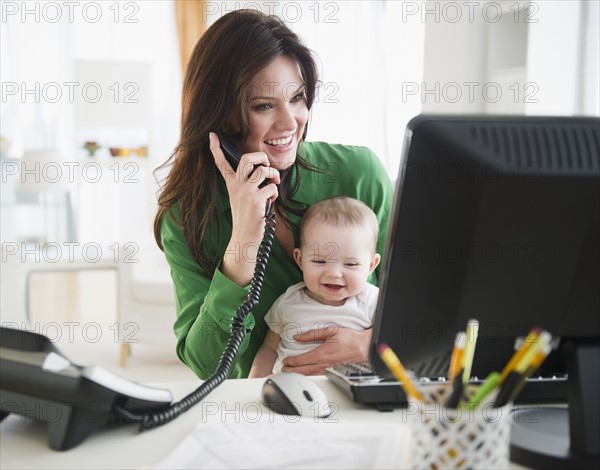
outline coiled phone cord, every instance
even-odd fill
[[[275,213],[272,209],[271,200],[266,205],[265,230],[257,255],[257,259],[250,290],[243,303],[236,311],[231,326],[231,335],[222,354],[215,372],[194,391],[178,402],[174,403],[164,410],[143,415],[137,415],[119,406],[114,407],[118,414],[127,422],[140,422],[140,431],[152,429],[167,423],[173,420],[199,402],[215,388],[228,378],[233,362],[246,335],[246,331],[243,322],[248,314],[258,303],[267,265],[272,247],[275,231]]]

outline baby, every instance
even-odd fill
[[[348,197],[334,197],[314,203],[304,215],[300,228],[300,248],[294,248],[294,258],[303,273],[303,282],[291,286],[275,302],[264,318],[270,329],[256,355],[248,377],[264,377],[281,370],[284,358],[301,354],[315,348],[319,344],[294,341],[294,336],[313,329],[345,327],[358,330],[370,328],[377,303],[379,289],[366,281],[380,261],[380,255],[375,252],[379,229],[376,217],[372,210],[362,202]]]

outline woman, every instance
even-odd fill
[[[293,261],[293,248],[298,245],[298,228],[302,214],[312,203],[336,195],[343,195],[362,200],[376,213],[381,228],[377,251],[382,252],[391,203],[392,191],[390,180],[376,156],[367,148],[305,142],[309,113],[315,98],[318,79],[316,65],[311,53],[294,33],[279,19],[251,10],[239,10],[221,17],[204,33],[193,51],[184,80],[180,142],[168,163],[172,166],[161,192],[154,230],[156,239],[170,265],[176,294],[177,316],[174,328],[178,341],[177,354],[201,379],[213,374],[229,334],[232,317],[247,293],[254,270],[257,250],[264,233],[266,203],[274,202],[276,226],[275,239],[258,304],[246,318],[244,324],[248,332],[242,344],[232,371],[231,377],[247,377],[254,357],[268,330],[263,318],[270,306],[289,286],[302,281],[302,274]],[[325,368],[337,363],[367,360],[371,330],[359,331],[340,329],[336,331],[312,331],[295,339],[299,341],[323,343],[312,351],[286,360],[283,370],[309,374],[322,374]],[[244,153],[235,172],[223,155],[216,131],[228,136]],[[374,272],[369,281],[378,284]]]

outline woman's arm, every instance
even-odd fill
[[[226,277],[218,266],[212,277],[204,272],[196,262],[187,245],[182,232],[177,223],[168,215],[164,216],[161,230],[162,240],[165,256],[170,266],[175,293],[177,317],[174,324],[174,331],[177,337],[177,353],[180,359],[191,368],[193,372],[201,378],[206,378],[214,372],[229,335],[232,319],[236,311],[249,291],[249,286],[241,287]],[[247,360],[244,354],[248,346],[249,334],[241,345],[233,376],[239,376]],[[249,333],[255,328],[254,316],[250,313],[243,322]]]

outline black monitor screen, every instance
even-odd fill
[[[533,326],[539,325],[557,338],[600,338],[600,257],[599,253],[600,175],[600,119],[579,117],[449,116],[421,115],[408,124],[383,266],[380,296],[374,329],[371,359],[380,375],[390,375],[374,353],[376,344],[389,343],[404,363],[420,375],[444,375],[456,332],[464,329],[469,318],[479,319],[480,325],[473,374],[483,378],[492,370],[500,370],[513,353],[515,339],[526,335]],[[550,356],[547,363],[560,368],[560,358]]]

